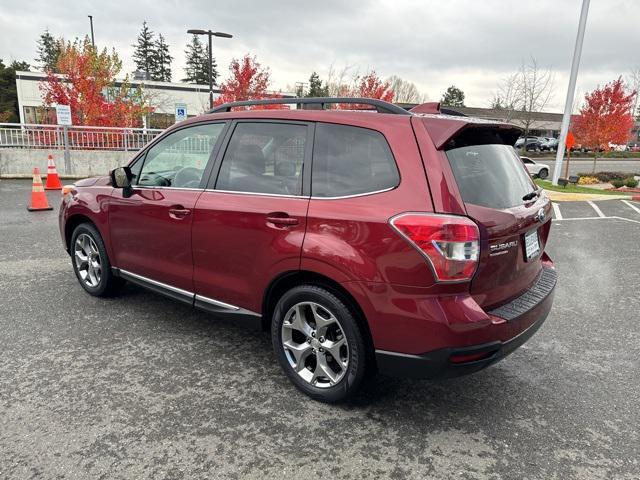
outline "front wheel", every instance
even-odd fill
[[[73,267],[77,278],[82,287],[91,295],[103,297],[115,294],[124,282],[121,278],[114,277],[104,243],[100,234],[96,227],[89,223],[84,223],[77,226],[73,232],[70,245]]]
[[[353,395],[360,387],[365,377],[366,369],[366,343],[362,330],[351,311],[337,296],[321,287],[313,285],[301,285],[290,290],[279,300],[274,313],[271,330],[274,350],[281,366],[294,385],[307,395],[317,400],[330,403],[342,401]]]
[[[548,177],[549,173],[548,169],[544,168],[539,171],[538,176],[541,179],[545,179]]]

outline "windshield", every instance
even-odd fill
[[[536,189],[521,161],[511,146],[500,144],[484,144],[460,147],[447,150],[446,153],[464,202],[495,209],[503,209],[513,207],[524,203],[523,197]]]

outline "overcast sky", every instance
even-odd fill
[[[143,21],[147,21],[152,30],[165,36],[171,48],[174,81],[182,79],[187,28],[209,28],[234,34],[234,39],[215,39],[214,52],[222,78],[226,77],[229,61],[246,53],[254,54],[272,71],[273,88],[282,90],[298,81],[306,81],[314,69],[324,78],[332,64],[337,71],[349,65],[363,73],[373,68],[384,78],[394,74],[413,82],[432,100],[439,100],[446,87],[454,84],[465,91],[467,106],[488,107],[497,83],[533,55],[541,65],[555,72],[554,93],[549,109],[559,111],[563,106],[581,4],[581,0],[546,0],[526,1],[504,0],[366,0],[274,1],[244,0],[209,1],[201,0],[113,0],[109,1],[73,0],[0,0],[0,57],[5,61],[16,59],[34,62],[37,36],[47,27],[53,35],[72,39],[89,33],[88,13],[93,15],[96,43],[100,46],[114,47],[124,61],[123,73],[135,70],[131,59],[132,47]],[[640,67],[640,0],[592,0],[578,82],[578,95]]]

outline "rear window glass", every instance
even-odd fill
[[[399,182],[399,174],[390,149],[383,135],[376,131],[364,128],[340,125],[318,123],[316,129],[312,173],[312,195],[316,197],[338,197],[369,193],[396,187]]]
[[[447,150],[446,154],[448,158],[464,202],[490,208],[503,209],[523,204],[523,197],[536,188],[518,156],[510,145],[494,144],[464,146]]]

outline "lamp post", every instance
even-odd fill
[[[94,35],[93,22],[93,17],[92,15],[88,15],[88,17],[90,21],[90,26],[91,38],[92,46],[95,47]]]
[[[231,34],[220,32],[214,32],[211,30],[194,29],[190,29],[186,32],[189,34],[198,35],[208,35],[209,68],[209,107],[213,109],[213,83],[212,72],[213,68],[212,65],[213,61],[212,50],[212,37],[232,38]]]
[[[562,166],[572,109],[577,77],[580,61],[590,0],[583,0],[579,22],[577,36],[571,66],[570,76],[560,134],[556,157],[555,166],[552,181],[552,185],[558,185],[558,180],[561,174]]]

